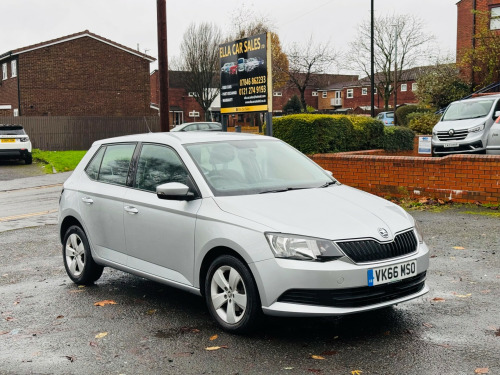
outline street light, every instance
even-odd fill
[[[395,47],[394,72],[394,84],[393,88],[394,98],[394,125],[397,125],[396,111],[397,107],[397,81],[398,83],[397,74],[397,54],[398,34],[398,25],[396,24],[391,26],[393,26],[394,27]]]

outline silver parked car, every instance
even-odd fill
[[[425,283],[430,254],[413,218],[400,207],[380,198],[341,184],[311,160],[284,142],[270,137],[245,134],[187,132],[183,133],[154,133],[121,137],[95,142],[64,186],[60,201],[59,226],[64,264],[69,277],[77,284],[89,284],[99,279],[106,265],[204,296],[211,315],[225,330],[242,333],[253,326],[262,313],[280,316],[322,316],[347,314],[381,308],[413,299],[429,292]]]

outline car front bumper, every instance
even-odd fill
[[[429,251],[425,243],[419,245],[417,251],[408,256],[366,264],[355,264],[349,261],[338,260],[327,262],[310,262],[275,258],[250,264],[251,269],[255,277],[260,294],[263,312],[268,315],[285,316],[319,316],[342,315],[377,309],[407,301],[422,296],[430,290],[425,283],[427,270],[429,265]],[[368,287],[368,270],[383,266],[396,265],[416,259],[416,276],[396,282]]]

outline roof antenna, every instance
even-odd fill
[[[152,132],[148,125],[146,118],[146,116],[144,116],[144,120],[147,128],[150,134],[151,132],[152,134]]]

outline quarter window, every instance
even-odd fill
[[[134,187],[143,190],[155,192],[158,185],[171,182],[178,182],[189,185],[188,178],[188,173],[179,156],[171,149],[165,146],[150,144],[145,144],[142,148],[138,163],[137,172]]]
[[[86,169],[86,172],[90,177],[99,181],[120,185],[126,185],[130,164],[135,148],[136,144],[114,144],[101,148],[92,161]],[[101,156],[101,152],[103,152],[104,156]],[[99,161],[102,157],[102,160],[99,164]]]

